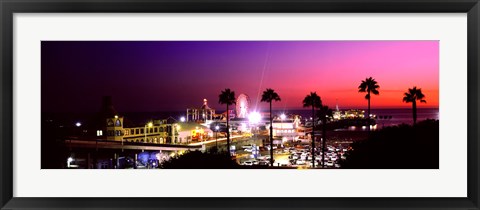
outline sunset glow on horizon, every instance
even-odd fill
[[[337,101],[340,108],[359,108],[366,109],[365,93],[358,93],[360,82],[368,77],[373,77],[380,86],[380,95],[372,95],[371,102],[372,109],[379,108],[408,108],[412,105],[402,102],[403,93],[415,86],[422,89],[427,103],[416,104],[420,108],[439,108],[439,41],[433,41],[47,41],[42,43],[42,111],[63,110],[63,111],[80,110],[96,111],[99,107],[101,96],[111,95],[118,111],[177,111],[200,106],[204,98],[208,99],[210,107],[223,111],[226,106],[218,104],[218,96],[221,90],[229,87],[237,96],[243,93],[250,97],[252,105],[264,110],[268,105],[258,100],[265,88],[272,88],[279,94],[282,100],[274,103],[274,109],[293,109],[302,108],[302,101],[307,94],[314,91],[320,96],[324,104],[334,108]]]

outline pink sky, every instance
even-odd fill
[[[368,77],[373,77],[380,85],[380,95],[372,97],[372,108],[388,108],[411,107],[411,104],[402,103],[403,93],[414,86],[421,88],[426,97],[427,104],[419,104],[419,107],[439,107],[439,41],[164,41],[132,42],[42,42],[42,106],[55,110],[65,108],[98,110],[98,103],[83,104],[83,101],[99,101],[103,95],[111,95],[114,99],[116,106],[119,110],[162,111],[183,110],[189,107],[200,107],[204,98],[208,99],[210,106],[220,111],[226,108],[218,103],[218,96],[223,89],[229,88],[235,92],[237,96],[244,93],[250,96],[253,107],[257,103],[264,110],[268,104],[259,102],[258,97],[267,88],[273,88],[283,100],[274,104],[274,109],[293,108],[301,108],[304,96],[315,90],[326,106],[334,107],[337,99],[340,108],[366,108],[367,102],[364,98],[365,93],[358,93],[358,87],[361,81]],[[72,104],[77,104],[82,107],[73,107]]]

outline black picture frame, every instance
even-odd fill
[[[417,209],[421,208],[436,209],[479,209],[479,164],[479,134],[479,73],[479,20],[480,6],[478,0],[353,0],[250,0],[246,1],[236,0],[227,1],[213,0],[93,0],[86,1],[49,0],[0,0],[1,16],[1,79],[0,92],[1,96],[0,131],[1,136],[0,153],[0,186],[1,191],[0,202],[1,209],[66,209],[70,208],[83,209],[275,209],[367,209],[378,208]],[[264,198],[23,198],[13,197],[13,113],[14,108],[13,99],[13,13],[85,13],[83,12],[104,13],[128,12],[143,13],[161,12],[166,13],[206,12],[223,13],[278,13],[282,12],[309,13],[327,12],[332,13],[366,13],[467,13],[468,23],[468,169],[468,196],[464,198],[269,198],[267,193]]]

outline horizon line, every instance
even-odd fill
[[[146,111],[132,110],[128,110],[126,111],[121,111],[118,113],[130,113],[135,112],[139,113],[164,112],[186,112],[186,110],[168,110],[160,111],[162,110],[152,111]],[[63,110],[65,111],[41,111],[41,113],[95,113],[100,111],[67,111]],[[275,109],[272,109],[272,111],[281,111],[296,110],[294,111],[301,110],[311,110],[311,108],[307,108],[300,107],[298,108]],[[371,108],[371,110],[392,109],[413,109],[410,107],[382,107],[378,108]],[[338,110],[348,110],[352,109],[367,110],[367,108],[352,107],[350,108],[341,108]],[[419,109],[439,109],[439,107],[417,107],[417,111]],[[266,112],[270,111],[267,109],[265,109],[265,113]],[[218,111],[220,110],[216,109],[214,110]],[[230,110],[234,110],[236,109],[232,109]]]

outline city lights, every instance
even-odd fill
[[[42,168],[99,169],[268,169],[377,168],[392,168],[403,167],[438,169],[438,117],[438,41],[363,41],[359,42],[343,41],[227,41],[181,41],[111,42],[100,45],[96,42],[42,42],[42,100],[49,103],[42,103],[42,146],[41,156]],[[412,145],[420,152],[415,157],[396,155],[409,150]],[[81,72],[89,77],[66,77],[65,71]],[[124,52],[137,52],[125,57]],[[421,68],[422,74],[414,70]],[[96,52],[101,52],[100,60]],[[320,58],[328,58],[326,63]]]
[[[248,118],[250,122],[251,123],[255,124],[260,122],[261,118],[261,117],[260,113],[259,113],[255,111],[253,112],[251,112],[249,116],[248,117]]]

